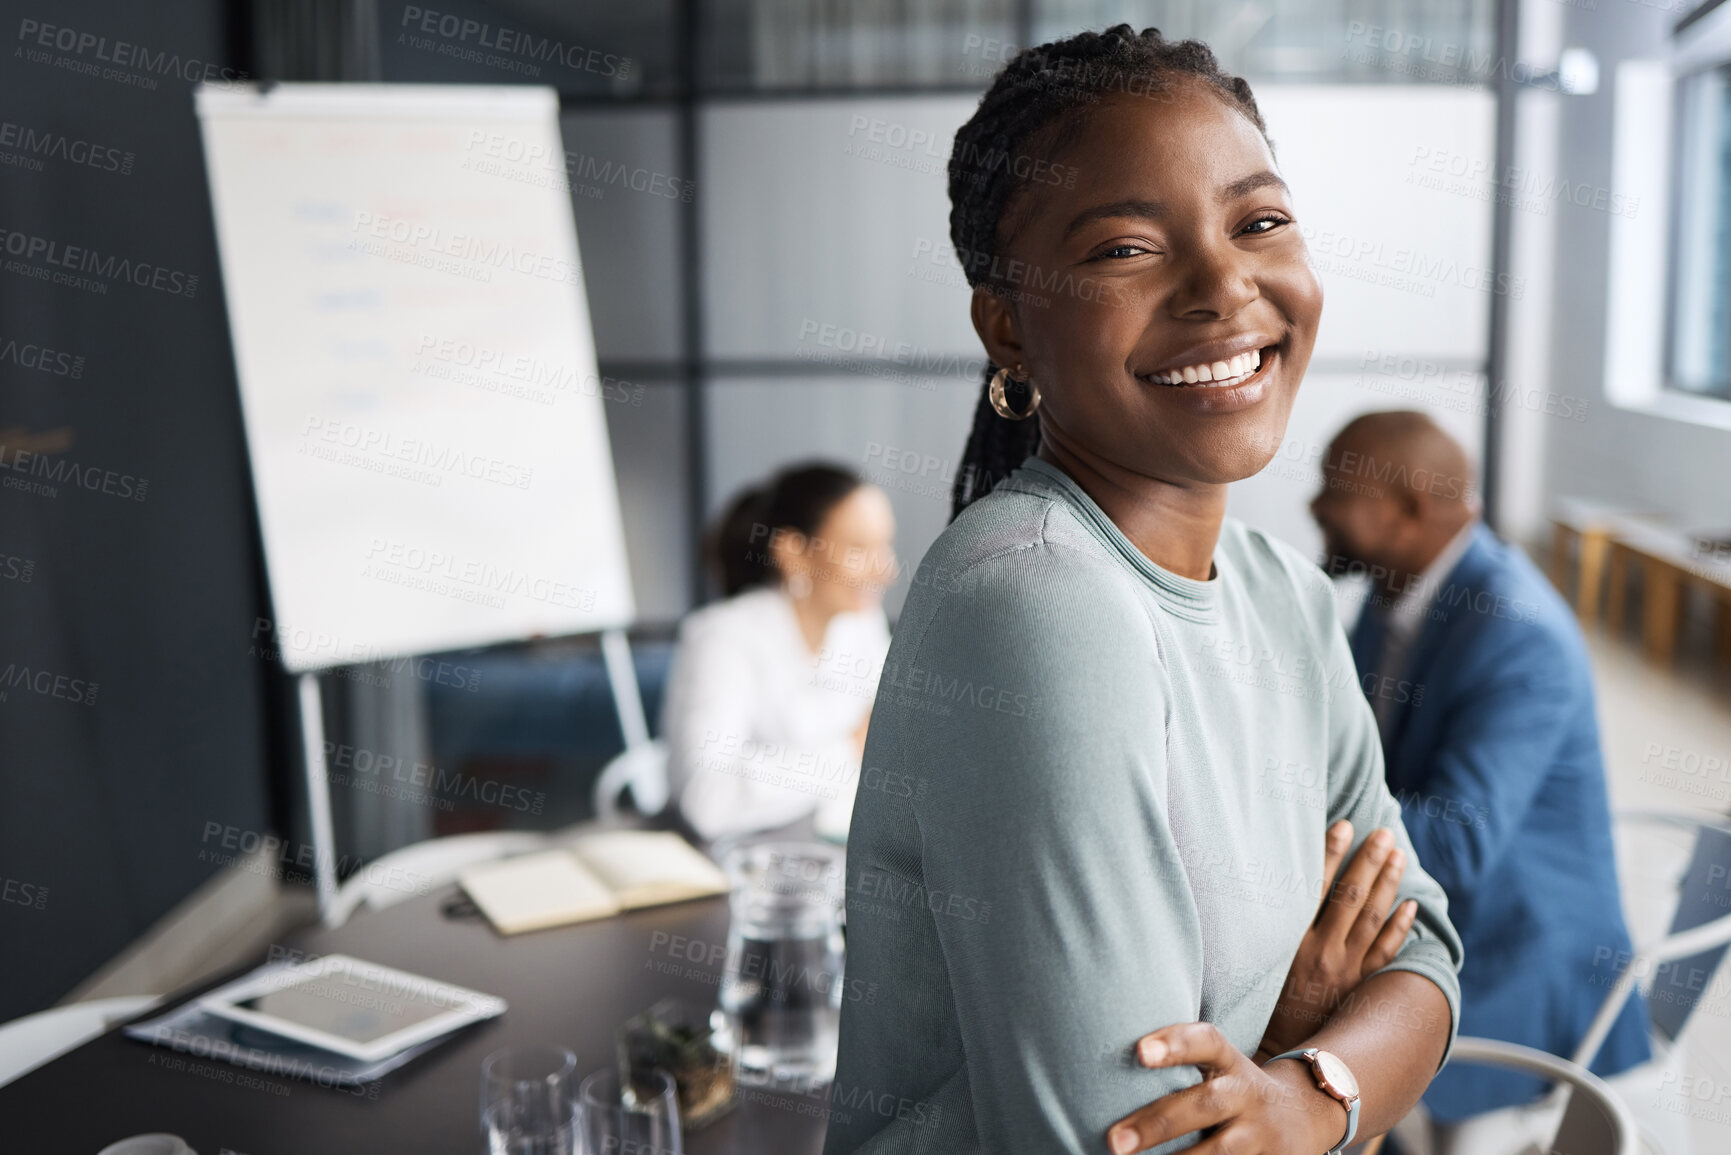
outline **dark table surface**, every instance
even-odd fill
[[[0,1149],[32,1155],[92,1155],[120,1137],[159,1130],[180,1135],[201,1155],[475,1155],[483,1149],[477,1125],[479,1069],[484,1056],[501,1047],[536,1042],[559,1042],[576,1052],[580,1075],[614,1062],[614,1031],[628,1018],[665,996],[678,996],[704,1007],[714,1004],[729,923],[726,900],[718,898],[660,907],[568,927],[502,938],[480,917],[450,918],[442,910],[458,893],[447,888],[380,911],[361,911],[344,927],[311,931],[282,945],[317,954],[341,952],[503,997],[510,1005],[503,1017],[469,1028],[358,1093],[273,1077],[138,1042],[112,1031],[0,1089]],[[746,1088],[733,1111],[685,1138],[688,1155],[818,1155],[825,1127],[827,1088],[798,1094]]]

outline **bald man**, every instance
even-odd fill
[[[1465,948],[1460,1033],[1517,1042],[1567,1057],[1581,1040],[1630,944],[1620,902],[1588,655],[1573,616],[1535,566],[1481,524],[1472,464],[1459,444],[1423,413],[1396,410],[1360,416],[1338,433],[1324,462],[1324,486],[1310,506],[1324,537],[1329,572],[1368,575],[1370,592],[1352,636],[1353,655],[1379,726],[1390,788],[1402,805],[1404,822],[1421,864],[1444,888]],[[1442,1071],[1424,1096],[1443,1150],[1491,1151],[1471,1136],[1499,1119],[1486,1113],[1531,1101],[1542,1089],[1536,1080],[1464,1065]],[[1649,1058],[1645,1007],[1636,997],[1625,1009],[1591,1068],[1602,1076],[1622,1071]]]

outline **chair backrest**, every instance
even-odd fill
[[[1619,826],[1642,825],[1694,830],[1696,840],[1690,865],[1683,876],[1682,893],[1668,933],[1656,942],[1638,945],[1631,959],[1622,967],[1571,1059],[1584,1067],[1592,1064],[1632,991],[1640,983],[1677,983],[1682,989],[1664,989],[1662,998],[1650,1000],[1649,1013],[1663,1035],[1676,1040],[1731,940],[1731,822],[1690,812],[1662,810],[1631,810],[1616,814]],[[1664,1005],[1679,995],[1690,995],[1678,1009]]]
[[[648,816],[658,815],[669,803],[668,748],[663,739],[655,739],[626,749],[609,762],[598,777],[594,786],[593,807],[597,819],[609,820],[617,816],[619,796],[622,789],[630,787],[634,804],[639,813]]]
[[[1637,1125],[1627,1105],[1600,1079],[1573,1062],[1519,1044],[1460,1035],[1451,1053],[1448,1064],[1480,1065],[1538,1075],[1564,1085],[1569,1098],[1554,1138],[1545,1148],[1547,1155],[1639,1155]]]
[[[0,1026],[0,1087],[5,1085],[105,1032],[113,1024],[134,1017],[159,1001],[159,996],[145,995],[102,999],[70,1004],[20,1018]]]
[[[1673,936],[1731,914],[1731,832],[1703,824],[1699,829],[1691,860],[1681,882],[1678,904],[1669,929]],[[1720,945],[1656,968],[1648,1008],[1652,1025],[1667,1038],[1674,1041],[1709,988],[1712,977],[1726,953],[1727,946]]]
[[[341,926],[361,905],[380,910],[452,881],[464,869],[472,865],[547,848],[551,843],[547,833],[520,831],[494,831],[450,836],[413,844],[369,862],[341,886],[324,917],[326,927]]]

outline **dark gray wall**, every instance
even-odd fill
[[[3,0],[7,45],[0,67],[0,218],[0,596],[0,1020],[53,1003],[217,869],[207,823],[261,832],[268,820],[265,756],[274,670],[251,649],[254,618],[264,613],[250,492],[199,138],[186,70],[245,66],[229,50],[222,6],[213,0],[147,6],[124,0]],[[63,47],[42,48],[27,21],[56,26]],[[36,278],[41,271],[71,272],[85,283],[56,285]],[[25,364],[52,348],[47,370]]]

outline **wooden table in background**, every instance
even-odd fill
[[[1686,534],[1654,525],[1629,524],[1620,529],[1609,544],[1607,626],[1614,634],[1622,629],[1627,595],[1627,574],[1632,565],[1639,564],[1642,570],[1642,635],[1646,656],[1655,664],[1668,665],[1673,661],[1680,629],[1683,592],[1692,587],[1704,590],[1714,599],[1716,627],[1715,650],[1719,661],[1731,661],[1731,559],[1699,550]]]

